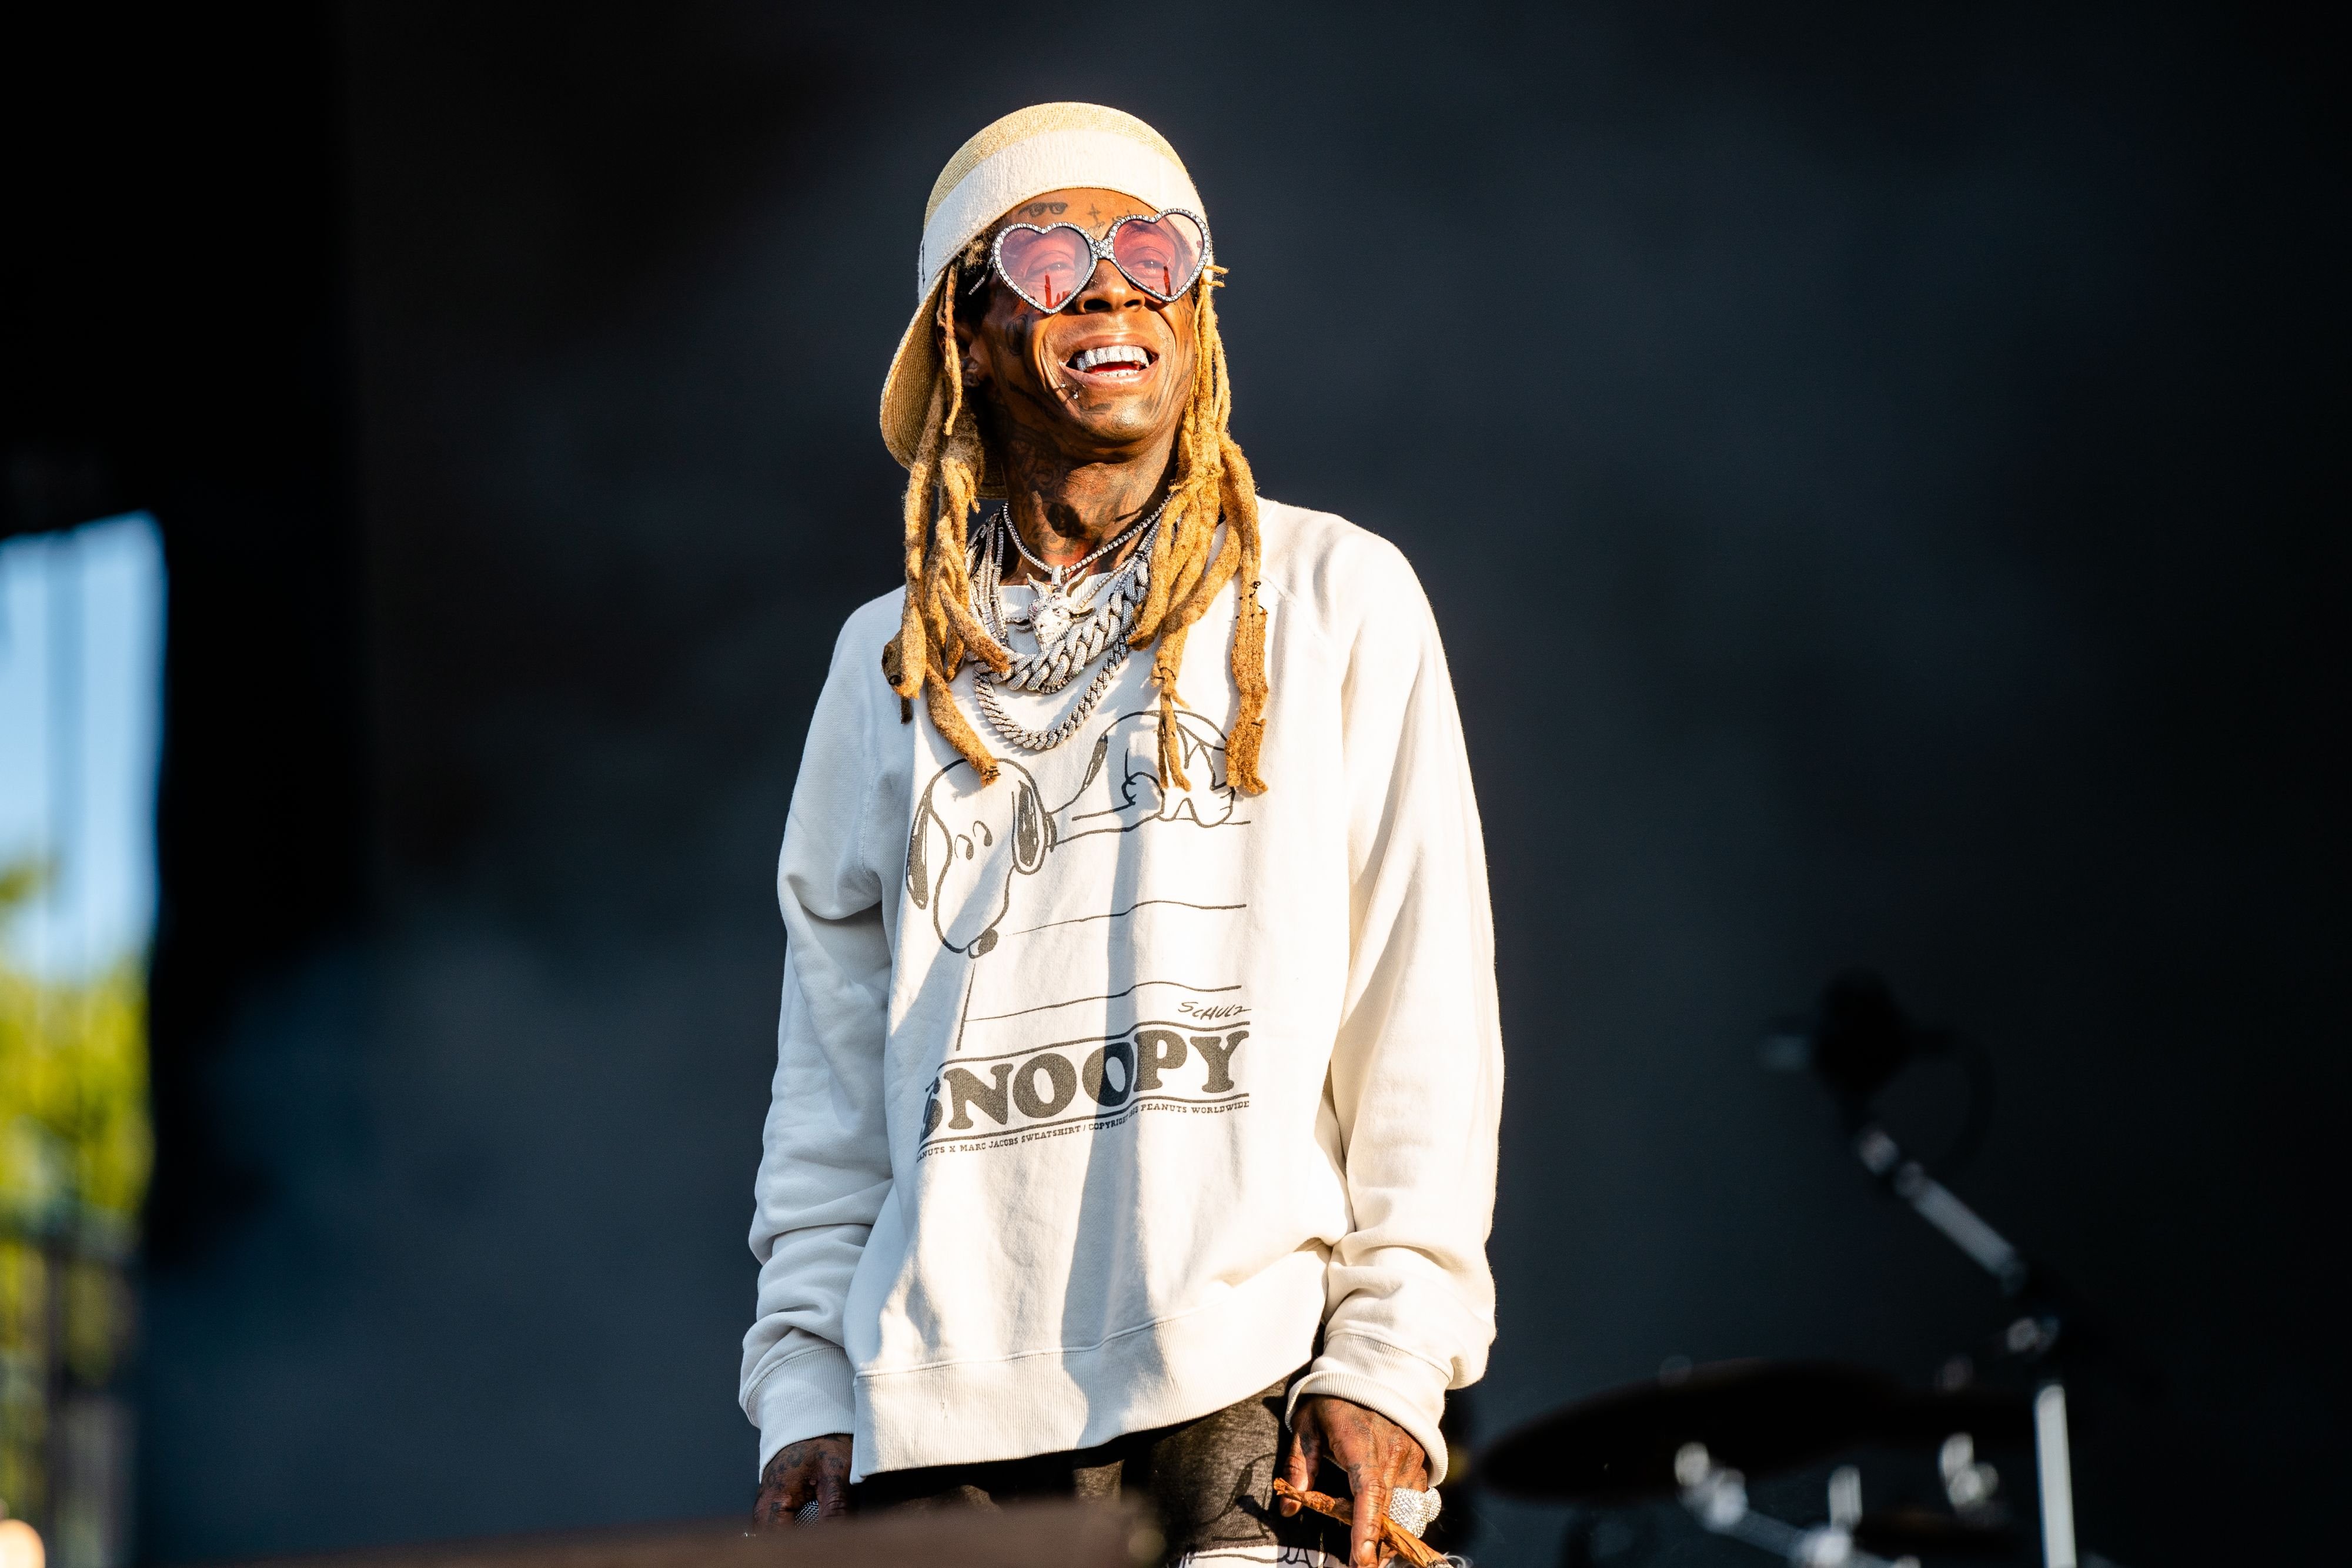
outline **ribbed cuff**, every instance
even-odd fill
[[[845,1352],[836,1346],[822,1345],[798,1353],[771,1369],[755,1387],[752,1397],[761,1436],[757,1475],[762,1474],[774,1454],[788,1444],[818,1436],[851,1433],[854,1429],[854,1370]]]
[[[1361,1334],[1327,1331],[1325,1348],[1289,1392],[1285,1418],[1288,1419],[1301,1398],[1310,1395],[1335,1396],[1365,1406],[1396,1423],[1421,1444],[1428,1459],[1432,1488],[1444,1480],[1447,1471],[1446,1446],[1439,1429],[1450,1375],[1421,1356]]]

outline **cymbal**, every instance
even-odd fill
[[[1703,1442],[1716,1461],[1757,1475],[1806,1464],[1848,1447],[1875,1412],[1900,1391],[1891,1379],[1874,1372],[1833,1363],[1741,1361],[1708,1364],[1675,1377],[1648,1380],[1597,1394],[1522,1427],[1487,1446],[1477,1469],[1482,1481],[1507,1496],[1560,1501],[1624,1501],[1677,1490],[1674,1459],[1684,1444]]]
[[[1989,1444],[2030,1433],[2031,1411],[2023,1398],[1975,1388],[1954,1394],[1910,1393],[1882,1373],[1832,1362],[1739,1360],[1704,1364],[1679,1375],[1644,1381],[1600,1393],[1528,1423],[1488,1445],[1478,1458],[1480,1479],[1501,1494],[1534,1500],[1616,1503],[1675,1493],[1675,1457],[1686,1443],[1703,1443],[1714,1461],[1756,1477],[1803,1467],[1866,1443],[1932,1449],[1952,1432],[1969,1430]]]

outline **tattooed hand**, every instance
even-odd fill
[[[1368,1408],[1334,1396],[1311,1396],[1299,1401],[1292,1422],[1293,1444],[1285,1477],[1297,1489],[1314,1488],[1318,1465],[1327,1461],[1346,1474],[1354,1503],[1349,1553],[1350,1563],[1370,1568],[1392,1556],[1377,1524],[1386,1513],[1392,1488],[1426,1489],[1429,1472],[1426,1455],[1419,1443],[1397,1425]],[[1279,1505],[1286,1515],[1297,1515],[1301,1504],[1286,1499]]]
[[[844,1433],[809,1438],[785,1446],[772,1458],[763,1471],[754,1510],[754,1528],[764,1531],[786,1528],[795,1523],[798,1511],[811,1500],[817,1501],[821,1520],[845,1517],[849,1511],[848,1478],[852,1448],[851,1437]]]

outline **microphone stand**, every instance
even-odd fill
[[[1913,1060],[1950,1051],[1955,1043],[1947,1032],[1919,1028],[1905,1014],[1880,977],[1859,969],[1837,976],[1824,990],[1811,1025],[1783,1029],[1765,1043],[1764,1062],[1777,1069],[1810,1068],[1834,1094],[1859,1161],[1883,1188],[1906,1204],[1989,1274],[2021,1309],[2002,1334],[2003,1352],[2040,1365],[2032,1405],[2044,1568],[2078,1568],[2064,1384],[2056,1364],[2063,1336],[2080,1341],[2084,1323],[2066,1322],[2055,1281],[2032,1264],[2002,1234],[1906,1154],[1873,1112],[1877,1094]],[[1969,1116],[1974,1134],[1981,1135],[1987,1082],[1979,1077]]]
[[[2011,1323],[2002,1339],[2009,1352],[2046,1364],[2037,1379],[2032,1406],[2044,1568],[2079,1568],[2074,1526],[2071,1463],[2064,1385],[2053,1354],[2060,1343],[2063,1323],[2054,1302],[2045,1301],[2036,1312],[2030,1307]],[[2036,1281],[2036,1271],[2008,1239],[1902,1150],[1882,1125],[1864,1120],[1853,1137],[1853,1150],[1867,1172],[1998,1281],[2005,1296],[2021,1299]]]

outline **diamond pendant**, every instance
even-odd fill
[[[1042,652],[1051,653],[1067,634],[1074,618],[1074,608],[1059,582],[1038,585],[1030,615],[1031,629]]]

